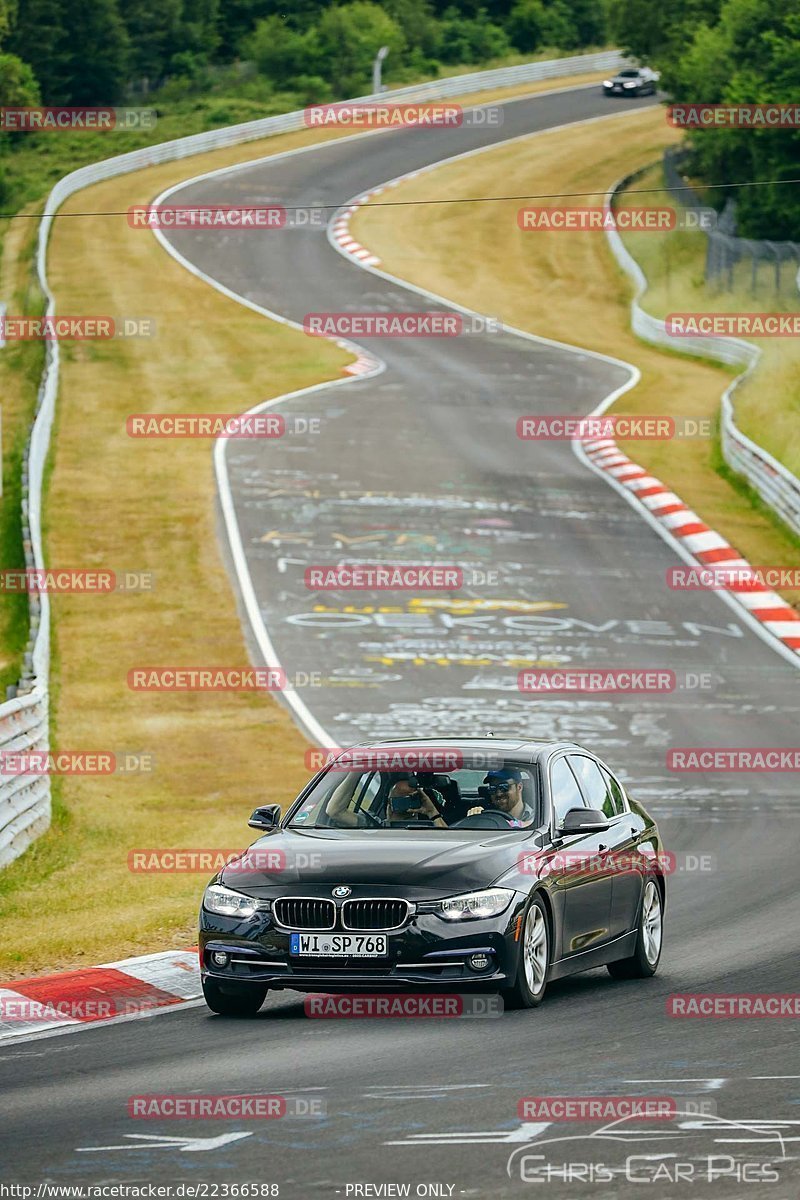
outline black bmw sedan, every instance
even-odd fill
[[[249,823],[264,835],[214,877],[203,895],[198,944],[206,1004],[217,1014],[255,1014],[271,988],[309,992],[501,992],[507,1007],[538,1006],[549,981],[604,964],[615,978],[642,978],[655,974],[661,954],[667,860],[655,822],[596,755],[573,743],[458,738],[447,741],[411,740],[371,743],[340,752],[314,777],[282,816],[279,804],[256,809]]]
[[[656,93],[659,74],[648,67],[623,69],[612,78],[603,81],[603,91],[605,95],[630,96],[636,96]]]

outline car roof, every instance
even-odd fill
[[[394,749],[433,749],[462,750],[466,752],[499,752],[504,755],[534,761],[545,753],[560,749],[582,749],[577,743],[551,739],[519,738],[514,739],[486,736],[466,737],[462,735],[450,736],[445,734],[434,738],[416,738],[402,737],[365,741],[352,746],[347,749],[374,750],[390,747]]]

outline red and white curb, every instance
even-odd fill
[[[342,251],[368,266],[378,266],[382,260],[352,237],[350,231],[350,221],[359,208],[375,198],[383,194],[390,188],[396,187],[401,183],[417,176],[422,171],[416,170],[361,194],[353,199],[350,204],[337,211],[331,225],[331,239]]]
[[[338,211],[333,221],[331,229],[333,239],[342,250],[356,259],[369,265],[378,265],[381,260],[364,247],[351,236],[349,227],[351,218],[361,204],[366,203],[369,198],[382,192],[382,187],[357,199],[347,207]]]
[[[369,375],[374,374],[378,365],[378,360],[369,355],[366,352],[360,351],[354,363],[349,364],[342,369],[344,373],[352,376]]]
[[[30,978],[0,985],[0,1041],[25,1035],[102,1023],[121,1018],[150,1015],[156,1010],[174,1007],[198,998],[201,992],[197,950],[193,949],[161,952],[54,975]]]
[[[378,265],[381,260],[366,249],[350,235],[349,224],[352,216],[360,206],[366,203],[369,199],[382,193],[384,189],[379,187],[355,199],[351,204],[337,212],[331,225],[331,238],[343,252],[368,265]],[[352,376],[369,375],[375,372],[378,360],[362,350],[358,355],[356,361],[343,369],[344,373]]]
[[[744,571],[751,569],[749,562],[719,534],[709,526],[658,479],[621,452],[613,438],[580,440],[584,454],[593,465],[616,480],[691,557],[700,569],[716,566]],[[737,587],[735,583],[722,589],[728,593],[789,650],[800,655],[800,614],[776,593],[768,589],[752,590],[748,584]]]

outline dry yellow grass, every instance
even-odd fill
[[[641,383],[618,402],[617,411],[715,420],[729,373],[716,366],[653,349],[631,335],[629,320],[630,284],[613,260],[602,232],[530,232],[517,228],[518,202],[492,201],[476,204],[421,204],[398,208],[369,204],[360,209],[353,222],[353,235],[379,257],[385,270],[467,306],[534,333],[619,357],[640,367]],[[580,205],[599,204],[608,187],[621,176],[658,159],[664,147],[677,139],[677,132],[666,125],[662,109],[650,109],[542,134],[437,168],[399,185],[391,200],[421,201],[510,194],[581,193],[561,203]],[[715,442],[707,438],[679,441],[621,443],[624,451],[663,480],[753,563],[800,565],[797,543],[780,525],[751,504],[717,472]],[[796,603],[798,592],[782,593]]]
[[[349,357],[331,345],[269,321],[228,300],[183,270],[149,235],[129,229],[124,217],[68,218],[55,223],[49,254],[51,284],[61,313],[137,314],[155,318],[156,338],[65,345],[46,517],[46,558],[49,564],[152,571],[156,588],[139,594],[53,598],[55,663],[52,744],[60,748],[146,751],[156,757],[153,774],[56,780],[54,828],[0,875],[0,980],[192,943],[202,875],[133,875],[126,866],[129,849],[160,847],[239,847],[251,841],[245,819],[258,802],[290,800],[307,775],[303,762],[304,740],[283,708],[268,697],[228,694],[134,693],[126,685],[127,670],[135,665],[245,665],[247,656],[235,602],[219,545],[210,443],[201,441],[131,442],[124,431],[128,413],[151,411],[242,411],[262,399],[338,376]],[[79,193],[66,205],[66,212],[124,212],[190,175],[342,135],[341,130],[306,130],[124,176]],[[537,93],[560,85],[553,81],[524,89]],[[465,100],[465,104],[499,98],[496,93]]]

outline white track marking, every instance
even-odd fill
[[[524,1123],[512,1130],[473,1131],[454,1131],[450,1133],[430,1134],[415,1134],[406,1139],[384,1142],[383,1145],[401,1145],[417,1147],[432,1145],[483,1144],[502,1144],[530,1142],[550,1126],[550,1122],[539,1122],[537,1123]]]
[[[176,1149],[182,1152],[204,1152],[218,1149],[233,1142],[252,1136],[252,1132],[232,1132],[209,1138],[174,1137],[151,1134],[124,1134],[123,1136],[136,1144],[127,1143],[114,1145],[82,1148],[76,1148],[77,1153],[87,1153],[126,1150]]]
[[[651,1084],[656,1087],[665,1084],[704,1084],[703,1091],[718,1090],[730,1081],[725,1077],[693,1078],[650,1078],[644,1079],[626,1079],[622,1081],[627,1084],[642,1083]]]
[[[25,1033],[18,1036],[3,1036],[0,1048],[11,1051],[20,1044],[71,1034],[104,1029],[111,1025],[115,1025],[159,1017],[197,1007],[205,1007],[205,999],[198,998],[135,1013],[89,1022],[70,1021],[62,1026],[33,1033]],[[4,1054],[5,1059],[12,1056],[9,1054]]]

